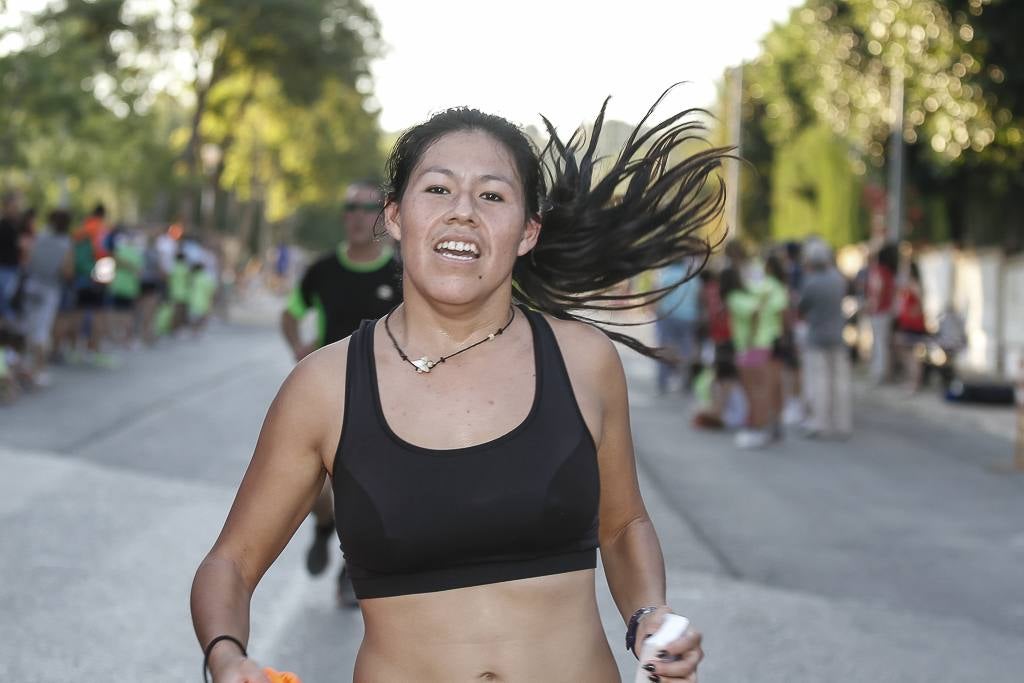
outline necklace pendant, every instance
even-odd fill
[[[429,373],[436,363],[425,357],[422,357],[411,362],[416,368],[417,373]]]

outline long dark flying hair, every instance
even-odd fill
[[[631,336],[602,327],[645,324],[612,322],[593,314],[652,305],[702,269],[721,238],[714,240],[702,230],[721,214],[725,204],[725,186],[717,172],[724,158],[732,158],[731,149],[709,147],[685,157],[680,148],[695,141],[703,142],[704,125],[696,118],[707,112],[689,108],[647,128],[655,109],[671,88],[661,95],[626,140],[622,150],[603,176],[595,180],[601,158],[596,156],[607,104],[606,99],[594,123],[589,141],[579,129],[564,143],[549,120],[542,117],[550,139],[541,153],[520,129],[503,118],[467,108],[449,109],[406,131],[396,143],[387,164],[386,203],[401,200],[413,170],[429,146],[448,133],[479,129],[502,143],[512,157],[524,189],[527,217],[537,217],[542,225],[539,239],[533,250],[517,259],[513,273],[513,291],[515,299],[557,318],[598,325],[606,335],[648,356],[657,357],[659,352]],[[693,264],[678,282],[636,294],[615,294],[607,290],[637,275],[684,259]]]

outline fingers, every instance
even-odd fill
[[[242,679],[242,683],[272,683],[271,679],[264,671],[258,670],[246,675],[244,679]]]
[[[669,644],[665,649],[658,652],[653,660],[644,663],[643,668],[648,672],[650,681],[685,681],[689,683],[695,683],[697,666],[703,658],[704,654],[701,647],[702,635],[696,631],[688,631],[685,635]]]
[[[654,634],[664,621],[665,615],[671,613],[670,607],[664,606],[641,619],[638,630],[638,643]]]

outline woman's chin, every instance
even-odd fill
[[[463,306],[484,300],[493,290],[493,286],[489,287],[479,278],[458,278],[443,277],[435,278],[420,289],[424,297],[429,301],[448,306]]]

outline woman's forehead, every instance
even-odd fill
[[[453,132],[443,135],[427,148],[417,165],[417,176],[431,170],[446,169],[456,175],[479,176],[489,175],[519,180],[519,175],[511,153],[502,142],[486,132],[473,130]]]

